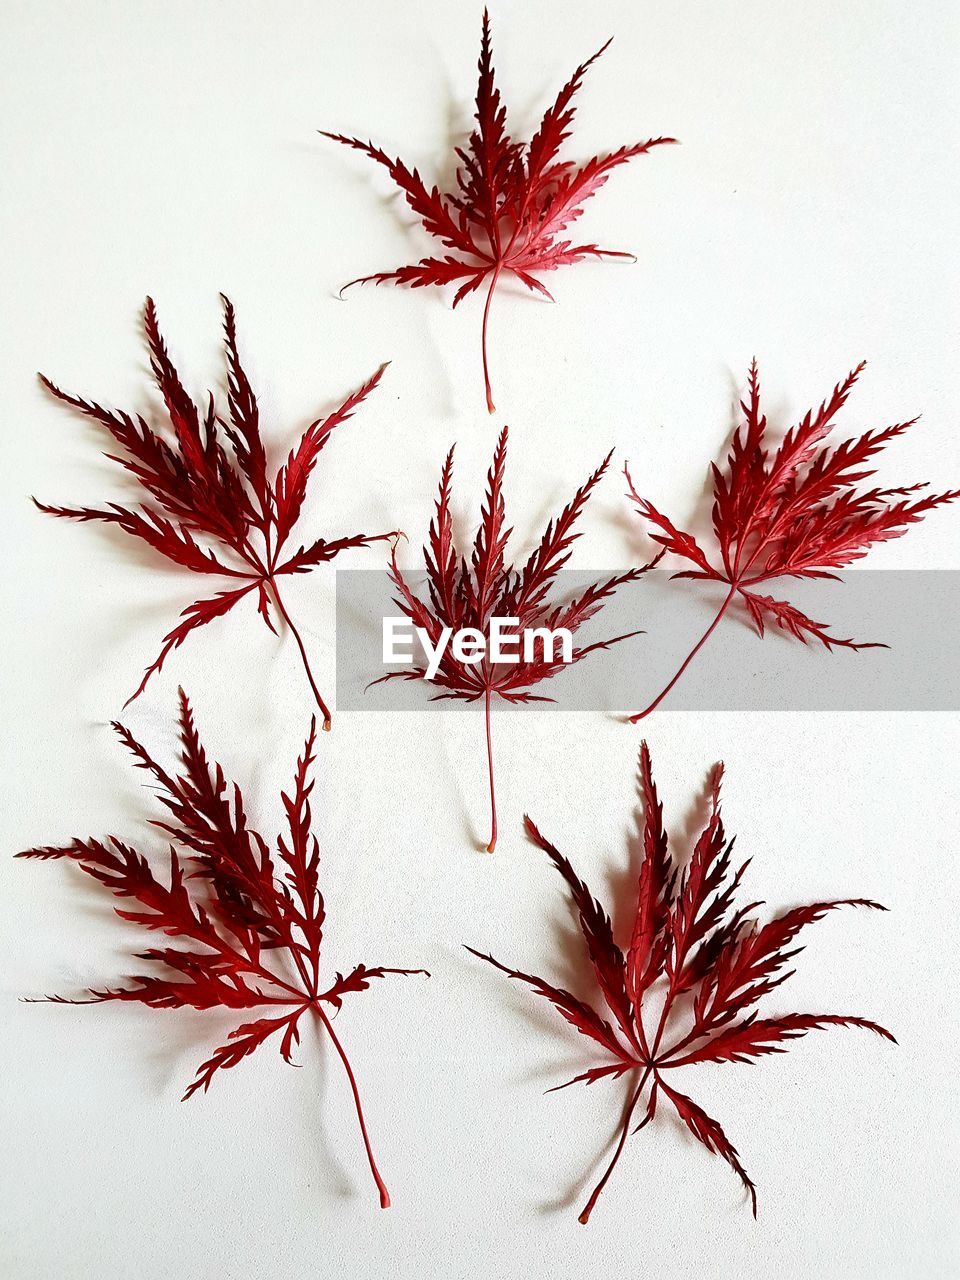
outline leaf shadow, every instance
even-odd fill
[[[462,768],[462,759],[455,758],[454,750],[447,739],[444,747],[448,776],[456,794],[461,820],[461,829],[465,839],[475,852],[485,857],[494,856],[488,853],[489,836],[483,837],[483,819],[477,816],[482,813],[483,798],[477,802],[475,793],[484,798],[487,794],[484,788],[486,773],[482,703],[473,704],[465,702],[452,701],[432,707],[435,714],[439,709],[442,714],[451,715],[457,712],[472,714],[476,717],[477,769],[478,784],[474,787],[468,787],[466,780],[467,771]],[[491,713],[492,724],[491,731],[496,734],[496,708]],[[500,795],[498,795],[498,819],[500,815]],[[495,738],[494,743],[495,761],[497,749]]]
[[[319,1105],[309,1111],[307,1127],[311,1135],[311,1145],[317,1158],[318,1170],[322,1170],[328,1181],[333,1184],[328,1193],[342,1200],[359,1199],[360,1191],[354,1179],[349,1176],[342,1160],[333,1145],[323,1106]],[[328,1037],[324,1035],[317,1019],[310,1017],[311,1035],[314,1051],[311,1055],[312,1061],[309,1070],[318,1086],[315,1092],[318,1100],[322,1101],[329,1087],[331,1055],[335,1052]]]

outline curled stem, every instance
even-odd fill
[[[303,666],[315,700],[324,717],[323,726],[324,731],[331,731],[331,713],[320,693],[312,672],[304,643],[299,631],[287,611],[285,607],[274,577],[268,577],[268,581],[280,614],[288,628],[294,637],[300,652]]]
[[[352,1091],[363,1141],[369,1165],[379,1193],[381,1209],[388,1209],[391,1204],[389,1193],[377,1167],[372,1150],[365,1122],[357,1084],[348,1058],[334,1030],[331,1022],[321,1004],[317,1002],[314,1006],[344,1066]]]
[[[738,586],[734,583],[712,622],[685,658],[674,675],[653,701],[643,710],[629,717],[629,723],[635,724],[654,711],[675,686],[697,654],[712,634],[723,617],[737,592]]]
[[[492,747],[491,718],[491,693],[489,687],[485,694],[485,723],[491,814],[491,836],[486,848],[488,853],[494,853],[497,840],[497,818]]]
[[[493,402],[488,360],[488,324],[492,301],[502,267],[498,264],[493,272],[484,308],[482,324],[482,359],[487,409],[490,414],[495,413],[495,406]]]
[[[628,1105],[621,1128],[620,1136],[612,1158],[607,1168],[591,1195],[578,1220],[583,1225],[587,1224],[598,1199],[618,1162],[626,1142],[634,1112],[650,1072],[649,1066],[644,1072]]]

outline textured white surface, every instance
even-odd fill
[[[12,1280],[263,1280],[267,1277],[527,1277],[576,1276],[946,1278],[960,1269],[956,1229],[956,717],[662,715],[647,726],[672,829],[681,832],[706,765],[727,760],[726,818],[754,862],[750,889],[776,909],[817,896],[864,894],[889,903],[889,916],[845,914],[820,924],[779,1007],[859,1012],[894,1028],[899,1048],[853,1033],[822,1034],[759,1066],[702,1069],[696,1095],[722,1120],[760,1187],[760,1222],[753,1222],[730,1172],[666,1119],[631,1143],[587,1230],[575,1213],[621,1113],[622,1085],[542,1095],[582,1060],[579,1037],[459,949],[465,940],[523,966],[565,979],[569,916],[555,874],[519,834],[526,807],[599,890],[624,871],[638,733],[594,714],[503,716],[498,729],[503,839],[494,860],[470,848],[486,821],[479,723],[469,716],[343,715],[321,747],[317,821],[330,916],[328,963],[424,964],[435,973],[356,996],[338,1023],[363,1085],[371,1130],[396,1207],[378,1212],[339,1065],[307,1040],[299,1072],[264,1050],[186,1107],[176,1101],[196,1064],[232,1023],[217,1016],[19,1004],[17,996],[109,980],[125,969],[122,928],[66,867],[12,862],[23,845],[113,830],[151,846],[144,793],[105,728],[193,585],[118,537],[43,519],[26,501],[119,498],[125,490],[95,453],[93,432],[40,394],[33,370],[127,408],[149,407],[137,310],[149,290],[192,390],[219,378],[217,291],[230,292],[275,458],[308,419],[390,357],[384,388],[326,452],[303,527],[423,529],[442,451],[457,438],[462,492],[475,498],[500,420],[515,431],[507,495],[521,539],[613,444],[671,511],[689,510],[727,425],[735,382],[757,353],[775,420],[786,424],[864,355],[872,364],[844,419],[850,429],[924,412],[923,426],[889,452],[887,475],[958,483],[957,10],[947,2],[582,4],[501,2],[494,13],[497,66],[515,125],[524,130],[577,62],[613,32],[618,39],[585,85],[576,153],[667,131],[684,141],[617,173],[582,223],[601,244],[636,250],[637,266],[583,266],[556,278],[557,307],[505,294],[494,307],[492,342],[499,416],[483,412],[476,300],[452,314],[439,294],[371,290],[335,300],[344,279],[408,260],[422,245],[372,165],[317,138],[317,126],[370,135],[428,170],[470,115],[480,8],[446,3],[7,3],[3,47],[0,402],[3,406],[4,791],[2,853],[2,1274]],[[274,641],[248,609],[196,636],[126,719],[151,746],[169,753],[175,684],[191,691],[206,741],[244,785],[251,810],[269,832],[309,713],[292,643]],[[960,568],[960,520],[949,510],[873,557],[875,566]],[[596,500],[576,563],[607,568],[630,560],[619,483],[612,477]],[[316,572],[294,595],[327,687],[333,687],[333,576]]]

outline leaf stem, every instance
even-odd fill
[[[484,308],[482,324],[482,358],[487,408],[490,414],[495,413],[495,407],[492,397],[488,360],[488,324],[493,296],[502,270],[502,265],[499,261],[493,272]]]
[[[709,626],[688,654],[674,675],[655,699],[643,710],[629,717],[629,723],[635,724],[654,711],[675,686],[697,654],[715,630],[734,598],[738,589],[738,583],[733,583],[717,614]]]
[[[494,853],[497,841],[497,816],[495,792],[491,724],[491,689],[487,687],[485,695],[485,725],[491,811],[491,836],[487,848],[487,853]]]
[[[662,1007],[656,1032],[650,1053],[651,1058],[656,1061],[658,1066],[660,1065],[658,1055],[660,1046],[676,994],[675,983],[671,981]]]
[[[627,1108],[622,1125],[619,1140],[612,1158],[606,1170],[591,1195],[578,1220],[583,1225],[587,1224],[598,1199],[618,1162],[623,1150],[629,1131],[634,1111],[650,1073],[651,1068],[647,1066],[640,1080]]]
[[[313,1006],[322,1022],[344,1066],[352,1091],[362,1136],[369,1165],[379,1193],[381,1209],[389,1208],[391,1204],[389,1193],[375,1162],[364,1118],[357,1084],[348,1058],[334,1030],[330,1020],[320,1003],[316,1002]]]
[[[331,725],[331,713],[320,693],[312,672],[304,643],[299,631],[286,610],[274,576],[269,575],[266,579],[270,586],[279,611],[291,633],[294,637],[298,646],[306,675],[316,701],[324,717],[323,726],[324,731],[330,731]]]

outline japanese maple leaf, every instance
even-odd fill
[[[737,906],[737,894],[748,862],[735,869],[720,810],[721,764],[713,771],[709,792],[709,816],[688,864],[682,869],[671,854],[646,742],[640,752],[640,787],[643,805],[642,858],[630,936],[625,950],[615,940],[610,918],[562,854],[525,818],[527,834],[548,856],[568,886],[603,1005],[584,1001],[536,976],[514,970],[470,947],[471,953],[528,986],[552,1004],[567,1022],[595,1043],[602,1057],[565,1085],[631,1077],[629,1100],[613,1157],[579,1217],[585,1225],[624,1148],[637,1109],[646,1094],[645,1112],[637,1130],[654,1120],[660,1099],[667,1101],[697,1140],[727,1161],[748,1191],[756,1217],[756,1189],[720,1124],[674,1084],[674,1070],[702,1063],[749,1062],[786,1051],[790,1043],[813,1030],[834,1026],[865,1028],[895,1042],[890,1032],[865,1018],[827,1013],[797,1013],[760,1017],[756,1006],[793,974],[786,966],[804,949],[795,942],[802,929],[842,906],[886,909],[867,899],[831,900],[794,908],[761,925],[751,915],[759,903]]]
[[[482,360],[488,410],[494,412],[487,351],[488,322],[492,299],[502,275],[512,275],[530,290],[553,301],[540,275],[588,259],[610,258],[629,259],[632,255],[570,240],[568,230],[582,215],[585,203],[603,186],[612,170],[659,146],[677,141],[671,137],[658,137],[622,147],[579,164],[557,158],[575,119],[574,99],[590,66],[608,48],[610,41],[578,68],[545,114],[533,138],[525,144],[508,133],[506,111],[495,83],[489,17],[484,10],[475,119],[477,124],[465,145],[454,149],[459,164],[450,190],[427,186],[420,174],[369,141],[321,131],[325,137],[363,152],[385,168],[428,234],[443,246],[442,256],[427,256],[416,263],[356,279],[349,284],[389,282],[414,287],[457,285],[453,306],[488,282],[482,325]]]
[[[233,305],[223,296],[227,386],[226,417],[220,415],[212,392],[203,406],[187,396],[160,332],[153,299],[147,298],[143,322],[153,374],[173,430],[166,433],[152,429],[143,416],[112,409],[64,392],[41,374],[41,383],[59,400],[98,422],[112,436],[112,450],[105,455],[131,475],[147,498],[136,510],[112,502],[100,508],[55,506],[34,501],[48,515],[112,524],[184,569],[229,581],[230,586],[185,608],[128,703],[138,697],[151,677],[192,632],[229,612],[240,601],[253,596],[264,623],[275,632],[271,611],[274,604],[296,641],[310,686],[329,730],[331,716],[314,679],[301,634],[289,616],[280,592],[279,580],[286,575],[306,573],[347,550],[395,536],[358,534],[290,546],[318,457],[335,428],[351,416],[380,381],[385,365],[333,412],[311,423],[271,480],[257,401],[240,361]]]
[[[520,568],[508,565],[505,552],[512,529],[507,528],[503,492],[508,430],[502,429],[488,475],[485,500],[469,559],[458,551],[454,542],[451,497],[454,448],[450,449],[443,466],[435,512],[424,551],[427,572],[425,597],[417,594],[398,564],[396,542],[391,553],[390,577],[400,593],[395,603],[436,649],[446,628],[453,634],[470,628],[481,634],[489,652],[492,620],[516,619],[512,637],[536,629],[566,629],[572,635],[598,613],[620,586],[637,580],[652,566],[648,565],[594,583],[570,600],[558,601],[550,597],[558,574],[568,561],[572,544],[581,535],[573,529],[593,490],[608,469],[612,450],[557,517],[550,521],[537,547]],[[458,661],[453,645],[447,644],[432,682],[442,690],[430,700],[484,701],[492,833],[486,849],[493,853],[498,838],[491,731],[491,703],[494,696],[515,704],[553,700],[530,690],[567,667],[556,647],[541,643],[529,661],[522,643],[515,662],[493,662],[485,656],[475,662]],[[571,663],[640,633],[636,631],[571,649]],[[428,679],[426,666],[416,665],[406,670],[391,672],[375,681]]]
[[[313,718],[290,792],[281,795],[287,830],[277,838],[275,857],[266,839],[249,825],[240,788],[228,782],[221,765],[209,761],[197,733],[189,703],[181,689],[179,722],[181,753],[177,769],[164,770],[121,723],[112,725],[140,768],[147,772],[165,814],[151,824],[170,838],[168,874],[158,875],[145,855],[115,836],[72,840],[68,845],[31,848],[17,857],[45,859],[66,858],[129,905],[114,908],[119,917],[179,942],[149,947],[135,956],[158,970],[129,976],[120,987],[90,990],[83,998],[49,997],[56,1003],[134,1002],[159,1009],[235,1009],[254,1019],[241,1023],[199,1068],[183,1099],[208,1089],[218,1070],[233,1068],[273,1036],[279,1039],[281,1056],[290,1063],[304,1016],[315,1018],[340,1058],[350,1084],[368,1162],[384,1209],[391,1201],[371,1150],[355,1074],[331,1020],[347,996],[367,990],[373,980],[392,974],[423,974],[427,971],[358,964],[348,974],[323,977],[321,967],[326,908],[318,884],[319,845],[312,831],[311,799],[316,723]]]
[[[867,463],[891,441],[914,425],[918,418],[872,431],[829,448],[822,445],[866,363],[858,365],[815,412],[810,412],[774,446],[767,443],[767,421],[761,409],[759,377],[755,360],[749,374],[747,398],[741,402],[744,420],[735,433],[724,471],[712,463],[713,502],[712,522],[718,550],[711,559],[692,534],[682,530],[637,491],[626,466],[627,492],[651,530],[651,538],[670,554],[695,566],[672,576],[714,582],[729,588],[715,617],[660,694],[645,709],[629,718],[634,723],[651,713],[668,694],[732,605],[741,601],[761,638],[770,623],[806,644],[816,639],[828,649],[839,647],[857,650],[885,645],[837,637],[792,604],[756,589],[783,577],[838,579],[836,572],[866,555],[874,544],[900,537],[929,511],[960,497],[960,489],[913,498],[926,484],[895,488],[863,484],[876,474]]]

